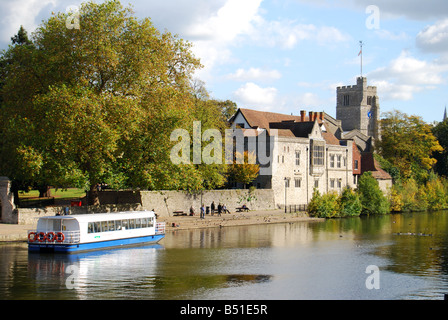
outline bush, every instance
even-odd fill
[[[362,206],[362,214],[385,214],[390,212],[390,205],[388,200],[385,196],[382,191],[379,187],[377,180],[373,177],[371,172],[366,172],[359,178],[358,191]]]
[[[340,210],[339,214],[341,217],[354,216],[358,216],[361,214],[362,210],[362,206],[359,194],[358,194],[351,189],[347,187],[348,188],[345,188],[341,196],[339,201],[340,203]]]
[[[336,192],[330,192],[321,196],[320,192],[316,189],[314,190],[312,198],[308,206],[308,211],[312,217],[329,218],[337,217],[358,216],[360,215],[362,207],[359,195],[349,188],[346,188],[340,197]]]
[[[322,195],[320,193],[316,188],[313,192],[313,196],[308,206],[308,211],[311,216],[315,217],[326,218],[330,218],[336,216],[339,212],[339,206],[338,195],[335,193],[329,193]]]

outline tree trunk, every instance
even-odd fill
[[[98,193],[97,184],[91,184],[90,189],[88,192],[88,205],[100,205],[99,197]]]
[[[39,198],[46,197],[51,197],[51,195],[50,186],[39,186],[38,188],[39,194]]]

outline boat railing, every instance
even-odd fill
[[[47,244],[74,244],[80,242],[80,231],[46,231],[28,230],[28,243]]]
[[[156,223],[155,234],[164,234],[165,232],[165,222],[158,222]]]

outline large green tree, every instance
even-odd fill
[[[406,114],[396,110],[385,113],[385,117],[381,121],[382,136],[379,145],[379,151],[380,155],[400,171],[400,175],[404,180],[413,178],[420,182],[424,182],[427,178],[430,171],[433,168],[437,161],[433,154],[443,151],[443,149],[432,132],[431,126],[423,121],[421,117]]]
[[[220,111],[217,105],[197,98],[191,85],[193,72],[202,65],[191,51],[191,44],[167,32],[161,33],[154,27],[149,18],[137,19],[130,7],[124,8],[117,0],[99,4],[90,1],[81,5],[79,13],[79,29],[66,27],[73,13],[57,13],[40,25],[29,41],[22,41],[24,32],[0,57],[2,84],[0,94],[2,128],[0,132],[0,173],[18,181],[43,185],[88,187],[90,204],[98,204],[96,185],[105,182],[114,187],[135,187],[149,189],[179,189],[198,190],[223,184],[224,169],[192,164],[174,165],[170,160],[170,133],[177,128],[193,128],[194,120],[207,121],[203,128],[224,128],[222,116],[210,116]],[[215,176],[211,183],[205,178]]]

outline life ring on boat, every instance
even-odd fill
[[[40,242],[44,242],[46,239],[46,234],[43,232],[41,232],[37,234],[37,240]]]
[[[65,236],[64,233],[60,232],[59,231],[56,235],[56,238],[55,238],[57,242],[63,242],[65,240]]]
[[[49,232],[46,234],[46,238],[48,242],[53,242],[55,241],[55,237],[56,237],[54,232]]]
[[[36,240],[37,234],[35,232],[31,232],[28,234],[28,238],[29,242],[33,242]]]

